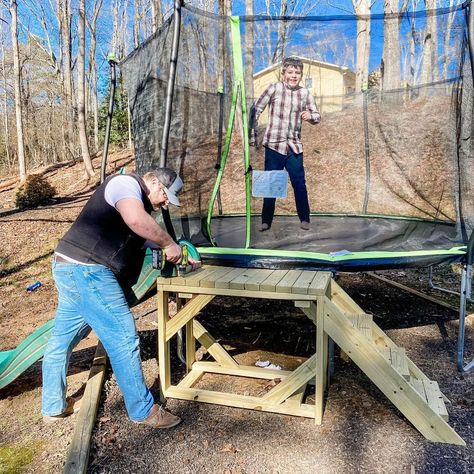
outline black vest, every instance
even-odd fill
[[[74,223],[60,241],[56,249],[57,252],[83,263],[100,263],[111,269],[120,280],[127,279],[138,273],[142,265],[144,254],[143,244],[146,240],[137,235],[126,225],[119,212],[105,201],[104,193],[106,185],[117,176],[110,177],[96,189]],[[153,207],[146,194],[143,180],[138,175],[132,174],[130,176],[137,180],[142,191],[142,202],[147,213],[151,214]]]

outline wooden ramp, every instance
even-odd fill
[[[371,315],[365,314],[362,310],[343,290],[336,282],[331,281],[331,296],[324,300],[324,330],[399,410],[428,440],[465,446],[464,440],[447,424],[448,415],[442,394],[437,383],[428,379],[406,355],[405,349],[397,346],[373,321]]]
[[[447,423],[448,416],[443,397],[436,382],[429,380],[407,356],[405,350],[397,346],[343,290],[331,277],[331,273],[299,270],[248,269],[208,266],[183,277],[157,278],[158,320],[158,341],[160,376],[162,396],[314,418],[317,425],[322,422],[324,407],[324,393],[327,387],[328,339],[332,338],[354,362],[416,428],[430,441],[464,445],[464,441]],[[293,372],[272,370],[239,365],[195,318],[204,307],[218,295],[252,298],[291,300],[316,326],[316,353]],[[196,386],[205,373],[211,373],[274,380],[275,386],[263,396],[257,397],[205,390]],[[186,329],[186,359],[188,375],[176,385],[171,384],[170,341],[182,327]],[[172,319],[168,313],[168,296],[171,291],[188,300]],[[199,362],[195,361],[196,341],[214,358],[214,362]],[[315,405],[304,403],[307,383],[315,383]]]

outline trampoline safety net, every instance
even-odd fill
[[[472,164],[472,75],[468,36],[468,16],[464,7],[386,15],[314,17],[220,16],[184,5],[182,11],[179,49],[166,165],[179,172],[185,183],[181,208],[172,210],[176,233],[201,246],[235,248],[240,263],[257,249],[285,257],[312,255],[324,259],[352,260],[343,253],[357,255],[358,262],[379,258],[379,268],[436,261],[459,258],[474,226],[474,168]],[[300,133],[304,151],[304,168],[311,213],[311,230],[301,230],[291,183],[286,198],[277,199],[272,229],[259,233],[263,198],[252,196],[252,172],[264,169],[265,146],[260,145],[268,122],[267,107],[256,124],[257,147],[247,146],[252,106],[268,85],[281,80],[282,58],[295,55],[304,63],[301,85],[310,91],[322,117],[319,124],[302,123]],[[137,171],[144,172],[159,165],[174,22],[173,18],[120,64],[129,97]],[[389,253],[400,259],[392,262]]]

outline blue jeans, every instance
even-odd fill
[[[123,395],[127,411],[131,420],[142,421],[147,418],[154,403],[153,397],[144,381],[139,350],[139,340],[133,316],[129,308],[122,290],[113,272],[103,265],[87,265],[53,262],[53,275],[59,295],[54,329],[47,346],[43,361],[42,414],[52,416],[62,413],[66,407],[66,393],[67,387],[66,376],[70,356],[74,347],[92,328],[102,343],[108,355],[120,389]]]
[[[297,213],[300,221],[310,222],[310,211],[307,190],[305,180],[305,173],[303,163],[303,153],[296,154],[290,150],[289,154],[285,155],[279,153],[269,148],[265,148],[265,170],[269,171],[286,169],[288,173],[294,191]],[[275,198],[264,198],[262,212],[262,223],[267,224],[271,226],[275,210]]]

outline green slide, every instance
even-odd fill
[[[6,386],[15,379],[39,359],[43,356],[49,338],[54,326],[54,319],[46,323],[31,334],[14,349],[7,351],[0,352],[0,389]],[[151,249],[147,249],[141,272],[136,284],[131,287],[131,291],[128,299],[131,307],[138,304],[148,292],[152,290],[159,276],[173,276],[176,272],[176,267],[172,265],[165,265],[163,269],[157,269],[153,267],[153,257]],[[186,241],[181,240],[179,245],[187,247],[189,257],[195,260],[200,260],[199,254],[193,245]]]

